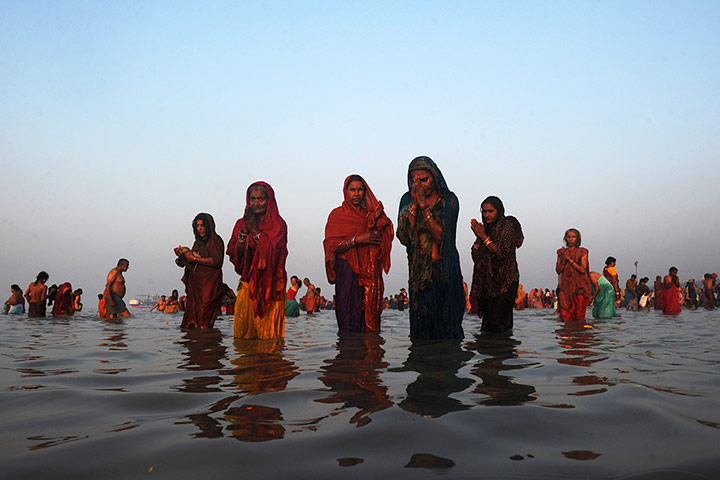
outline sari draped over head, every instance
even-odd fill
[[[483,245],[476,249],[472,248],[472,256],[474,263],[472,290],[478,298],[489,298],[496,297],[517,287],[519,280],[519,271],[516,256],[516,249],[522,245],[524,238],[520,223],[515,217],[503,215],[494,222],[489,224],[485,224],[485,233],[495,244],[497,248],[497,253],[491,252],[487,247]]]
[[[249,203],[250,190],[258,186],[265,187],[268,197],[266,214],[257,226],[260,233],[257,241],[252,235],[248,235],[245,244],[238,253],[239,233],[245,229],[245,223],[244,218],[240,218],[235,225],[230,239],[228,243],[227,254],[236,271],[241,277],[242,281],[249,284],[250,296],[257,316],[262,318],[273,300],[283,299],[286,294],[285,287],[287,279],[285,264],[288,253],[287,248],[287,226],[279,213],[274,191],[270,185],[265,182],[259,181],[251,184],[246,193],[246,204]]]
[[[459,209],[459,202],[454,193],[450,191],[442,174],[435,163],[428,157],[422,156],[414,159],[410,164],[408,170],[408,191],[401,197],[397,229],[397,237],[407,250],[409,275],[411,337],[418,339],[440,339],[463,338],[462,319],[465,308],[465,300],[462,277],[456,243],[457,220]],[[410,229],[409,210],[412,204],[412,171],[425,170],[431,173],[441,199],[431,209],[432,216],[442,227],[442,235],[438,250],[441,258],[436,262],[432,262],[432,245],[434,241],[422,215],[417,214],[414,229]]]
[[[558,297],[558,306],[561,311],[572,311],[575,309],[576,297],[584,297],[586,304],[591,296],[591,285],[589,272],[579,272],[569,263],[565,263],[560,277]],[[572,261],[576,263],[580,262],[582,257],[588,255],[588,250],[583,247],[576,247],[568,252]],[[561,250],[559,249],[556,254],[561,255]]]
[[[69,282],[65,282],[58,288],[53,307],[52,314],[56,316],[72,315],[74,311],[72,295],[72,287]]]
[[[193,230],[195,239],[192,250],[195,255],[204,258],[211,258],[213,261],[211,265],[207,265],[199,263],[187,263],[184,259],[178,258],[175,263],[185,268],[182,280],[186,287],[186,306],[182,321],[181,328],[212,328],[219,312],[223,293],[222,268],[223,262],[224,242],[216,232],[214,218],[208,213],[199,213],[193,221]],[[201,237],[197,231],[196,224],[197,220],[202,220],[206,231],[205,237]],[[171,313],[174,308],[165,307],[165,313]],[[175,313],[179,307],[176,302],[174,309]]]
[[[326,223],[324,243],[326,275],[330,284],[335,284],[337,277],[336,267],[337,257],[337,248],[348,239],[366,232],[381,232],[381,241],[379,245],[368,244],[356,245],[341,254],[357,278],[357,283],[362,290],[362,310],[364,314],[364,325],[346,326],[338,316],[339,325],[343,328],[365,331],[378,331],[380,316],[383,306],[384,285],[381,271],[388,273],[391,265],[390,253],[394,236],[393,224],[384,212],[376,219],[375,212],[380,204],[365,180],[360,175],[350,175],[345,179],[343,191],[345,196],[342,205],[332,210]],[[360,178],[365,188],[365,211],[357,207],[350,200],[347,187],[352,177]],[[336,293],[341,295],[346,292],[337,291],[342,288],[339,282],[336,286]]]

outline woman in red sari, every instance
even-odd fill
[[[58,288],[52,312],[53,316],[66,316],[73,315],[74,311],[72,297],[72,287],[69,282],[65,282]]]
[[[224,243],[215,231],[215,223],[213,217],[207,213],[200,213],[194,219],[192,224],[195,240],[192,249],[180,246],[174,249],[177,256],[176,264],[185,268],[182,280],[186,287],[186,306],[180,328],[212,328],[219,313],[223,291],[222,271]]]
[[[271,186],[264,182],[255,182],[249,186],[246,196],[246,206],[244,216],[236,222],[231,238],[228,243],[227,253],[237,273],[241,276],[235,304],[234,331],[235,338],[258,339],[283,338],[284,334],[287,277],[285,266],[287,255],[287,227],[279,212],[274,192]]]
[[[324,244],[326,272],[329,283],[335,285],[335,309],[339,330],[379,332],[380,326],[380,319],[383,308],[384,285],[382,275],[383,270],[388,274],[390,266],[390,254],[394,233],[392,222],[384,212],[382,203],[378,201],[364,179],[358,175],[349,175],[344,182],[344,200],[342,205],[331,211],[326,224]]]
[[[680,289],[680,282],[677,274],[679,270],[675,267],[671,267],[668,274],[663,278],[663,289],[661,298],[663,314],[669,314],[674,315],[680,313],[682,309],[681,306],[680,296],[677,294]]]
[[[556,271],[559,275],[558,307],[561,319],[566,322],[573,321],[585,321],[586,311],[591,295],[589,271],[588,250],[581,246],[581,234],[577,229],[571,228],[565,232],[564,239],[566,246],[557,250]]]

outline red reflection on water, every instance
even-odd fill
[[[37,450],[51,447],[59,445],[66,443],[84,439],[89,438],[88,434],[82,437],[74,436],[54,437],[50,438],[39,435],[40,436],[27,437],[27,440],[35,441],[39,441],[43,443],[35,445],[29,446],[29,450]]]
[[[595,329],[588,325],[580,324],[564,323],[555,331],[559,344],[563,349],[562,356],[557,359],[557,363],[582,367],[590,367],[609,358],[607,355],[596,350],[599,344]],[[587,386],[598,385],[614,386],[616,384],[605,377],[599,377],[595,375],[581,375],[571,378],[574,384]],[[600,394],[606,392],[608,388],[595,388],[567,394],[573,396],[583,396]]]
[[[584,461],[592,460],[597,458],[601,456],[601,454],[590,451],[578,450],[574,451],[562,452],[564,456],[570,459]]]
[[[283,419],[281,411],[277,408],[258,405],[244,405],[240,407],[229,408],[225,413],[224,418],[231,423],[227,428],[231,433],[233,437],[239,440],[251,442],[260,442],[284,438],[285,428],[281,423]]]

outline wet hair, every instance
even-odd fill
[[[482,211],[482,205],[488,203],[494,207],[497,210],[499,218],[505,217],[505,209],[501,199],[495,196],[489,196],[481,202],[480,206]]]
[[[649,280],[649,278],[648,277],[644,277],[640,279],[641,284],[643,282],[647,283]]]
[[[636,274],[632,274],[631,277],[632,278],[637,278],[637,275]]]
[[[202,212],[197,214],[194,218],[192,223],[193,233],[196,239],[206,244],[214,233],[215,226],[214,220],[209,213]],[[206,234],[205,237],[200,237],[200,236],[197,230],[197,222],[201,220],[205,229]]]
[[[36,281],[33,283],[36,285],[43,280],[46,281],[49,279],[49,275],[44,271],[41,271],[37,276]]]
[[[171,297],[178,297],[179,295],[179,293],[177,289],[173,289],[171,295]]]
[[[678,271],[677,267],[673,266],[671,266],[668,271],[670,274],[673,270]]]
[[[298,277],[294,275],[290,277],[291,283],[292,285],[292,279],[295,279],[297,283],[302,283]]]
[[[355,174],[349,176],[344,188],[347,189],[352,182],[354,181],[358,181],[362,183],[363,187],[367,190],[367,186],[366,186],[364,181],[363,180],[359,175]]]
[[[98,299],[99,300],[103,298],[103,294],[99,294],[97,295]]]
[[[16,284],[12,284],[11,286],[11,290],[16,291],[21,291],[20,286]]]
[[[129,260],[128,260],[124,258],[120,258],[117,263],[117,266],[120,266],[124,264],[129,264]]]
[[[563,237],[563,241],[567,247],[567,237],[568,233],[573,232],[575,232],[577,236],[577,242],[575,246],[577,247],[581,246],[581,235],[579,231],[575,228],[571,228],[567,230],[566,231]]]
[[[605,264],[606,266],[610,266],[610,264],[617,261],[615,257],[610,256],[606,258]]]

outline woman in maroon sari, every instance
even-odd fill
[[[287,274],[285,268],[287,254],[287,225],[280,215],[272,186],[264,182],[255,182],[249,186],[246,195],[246,205],[244,216],[236,222],[231,238],[228,243],[227,253],[241,279],[235,304],[234,337],[248,339],[268,339],[284,337]]]
[[[58,288],[54,303],[52,312],[53,316],[66,316],[73,315],[74,311],[72,295],[72,287],[69,282],[65,282]]]
[[[344,200],[342,205],[331,211],[326,224],[324,244],[326,272],[329,283],[335,285],[336,294],[335,309],[339,330],[364,331],[378,332],[380,328],[380,319],[383,308],[384,285],[382,275],[383,270],[387,273],[390,267],[390,254],[394,233],[392,223],[384,212],[382,203],[378,201],[364,179],[358,175],[350,175],[344,181]]]
[[[588,250],[580,246],[581,242],[581,235],[577,229],[571,228],[565,232],[564,239],[566,246],[557,250],[556,273],[560,275],[558,298],[559,302],[558,307],[561,319],[566,322],[573,321],[585,321],[586,311],[591,295],[589,271]]]
[[[181,328],[212,328],[220,310],[223,291],[222,271],[224,243],[215,231],[215,223],[213,217],[207,213],[200,213],[194,219],[192,224],[195,240],[192,249],[180,246],[174,249],[177,256],[176,264],[185,268],[182,280],[186,287],[186,304]]]

